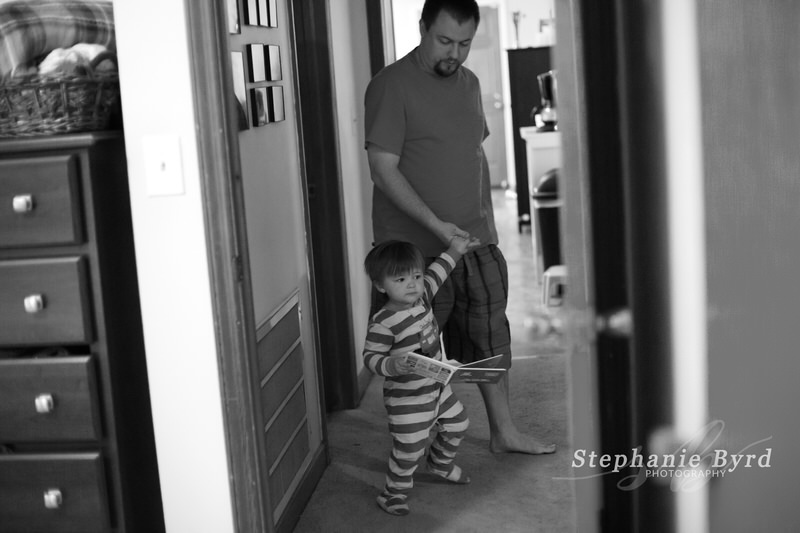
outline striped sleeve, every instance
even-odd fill
[[[386,369],[386,363],[389,356],[394,340],[394,336],[389,328],[380,322],[374,321],[370,321],[367,332],[363,355],[365,365],[369,370],[378,375],[386,377],[389,376]]]
[[[426,270],[425,277],[425,292],[429,299],[432,299],[452,271],[456,264],[453,258],[444,251],[430,264]]]

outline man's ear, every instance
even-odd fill
[[[381,286],[380,282],[375,281],[374,283],[373,281],[373,285],[376,290],[381,293],[386,293],[385,289]]]

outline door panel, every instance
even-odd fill
[[[298,47],[294,39],[304,39],[303,32],[294,30],[294,25],[305,25],[305,12],[296,10],[289,0],[259,3],[259,25],[242,24],[239,34],[228,35],[230,52],[243,51],[244,73],[246,77],[247,103],[251,110],[255,106],[254,91],[277,88],[283,92],[282,108],[275,112],[283,118],[260,126],[251,118],[249,127],[238,133],[238,154],[241,166],[242,206],[239,215],[244,217],[249,261],[248,266],[259,355],[282,359],[295,352],[304,373],[284,400],[288,406],[264,405],[259,401],[256,407],[263,448],[259,449],[262,486],[269,489],[272,525],[278,531],[290,530],[298,516],[298,511],[308,496],[308,488],[317,481],[308,475],[324,452],[324,424],[320,397],[316,314],[311,287],[314,281],[310,238],[315,237],[308,209],[309,196],[304,182],[315,169],[303,164],[302,115],[298,110],[309,112],[314,106],[299,105],[297,63],[294,58]],[[248,73],[259,65],[250,64],[247,48],[261,44],[275,46],[279,55],[280,65],[278,80],[253,82]],[[272,337],[265,333],[282,327],[284,314],[292,332],[292,342],[303,346],[299,352],[268,346]],[[251,381],[259,400],[265,394],[269,395],[277,385],[269,379],[271,368],[258,373],[258,357],[253,361]],[[263,5],[269,9],[269,27],[265,23]],[[291,440],[291,453],[285,449]]]
[[[717,2],[698,2],[702,82],[705,168],[709,325],[708,333],[709,413],[725,423],[725,448],[734,452],[765,438],[772,439],[752,447],[746,453],[763,454],[766,448],[772,448],[770,468],[739,469],[710,484],[710,531],[717,532],[740,530],[793,531],[800,529],[800,518],[795,489],[800,470],[796,456],[800,435],[795,414],[799,394],[796,379],[800,374],[800,360],[797,356],[797,307],[800,296],[797,274],[800,261],[800,222],[798,170],[800,166],[800,72],[796,59],[800,44],[800,4],[793,2],[752,2],[737,0],[721,5]]]

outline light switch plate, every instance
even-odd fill
[[[143,150],[147,188],[147,193],[150,197],[180,195],[185,193],[182,165],[180,136],[174,135],[148,135],[143,137]]]

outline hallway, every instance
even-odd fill
[[[520,429],[558,446],[556,454],[541,456],[510,454],[493,455],[488,449],[489,434],[485,411],[477,387],[469,384],[457,384],[452,387],[469,413],[471,425],[459,451],[457,463],[470,474],[473,483],[463,486],[438,482],[420,468],[415,476],[415,486],[409,498],[411,515],[395,518],[381,511],[374,500],[382,487],[390,443],[381,396],[381,380],[373,379],[358,409],[335,412],[327,418],[332,460],[295,529],[295,533],[374,532],[543,532],[547,533],[570,532],[574,530],[572,486],[570,482],[553,478],[569,476],[570,444],[568,438],[565,371],[566,356],[558,336],[541,334],[542,318],[547,312],[540,302],[540,289],[532,279],[533,259],[530,232],[517,233],[516,199],[494,189],[493,198],[501,248],[508,262],[510,291],[508,315],[511,324],[513,363],[510,378],[512,412]]]

